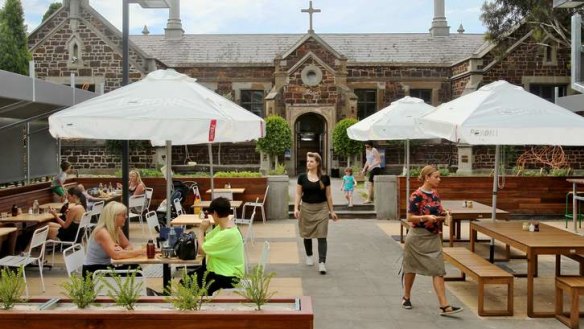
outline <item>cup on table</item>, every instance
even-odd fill
[[[2,217],[0,218],[8,218],[8,213],[6,212],[2,212],[0,216]]]

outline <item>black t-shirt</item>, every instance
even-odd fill
[[[327,201],[326,192],[326,187],[330,185],[330,180],[329,176],[325,175],[321,175],[320,181],[315,182],[311,182],[308,178],[306,172],[298,176],[297,184],[302,186],[302,201],[308,203],[321,203]],[[322,182],[325,188],[321,190],[320,182]]]

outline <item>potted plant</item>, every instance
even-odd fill
[[[16,273],[8,268],[3,268],[0,272],[0,301],[4,310],[8,310],[14,307],[15,304],[22,301],[21,297],[24,292],[26,287],[26,283],[23,277],[23,268],[19,267]]]
[[[80,309],[84,309],[96,300],[99,291],[96,291],[93,280],[91,276],[86,276],[84,279],[81,275],[73,274],[68,280],[61,284],[61,287],[65,290],[64,294]]]
[[[276,293],[274,292],[269,292],[269,285],[275,273],[271,272],[265,274],[264,267],[258,264],[252,268],[252,270],[246,273],[236,286],[240,289],[235,291],[235,293],[250,301],[256,305],[256,310],[260,311],[262,306],[268,302],[271,297]]]
[[[207,274],[209,272],[205,272],[202,282],[202,286],[200,287],[197,280],[197,274],[188,275],[187,273],[183,274],[181,281],[175,284],[173,284],[171,288],[167,288],[167,291],[170,296],[165,299],[173,305],[177,309],[182,311],[201,310],[202,304],[210,300],[207,294],[208,290],[213,281],[206,282]]]

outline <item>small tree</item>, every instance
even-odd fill
[[[257,140],[256,149],[259,151],[267,153],[269,156],[273,156],[275,161],[275,169],[278,165],[278,156],[282,154],[292,146],[292,135],[290,127],[284,118],[276,115],[266,117],[265,121],[266,125],[266,136]]]
[[[0,11],[0,70],[4,70],[24,75],[28,75],[29,61],[31,57],[28,47],[28,43],[26,30],[24,22],[24,15],[22,5],[20,0],[6,0],[3,7]]]
[[[49,5],[49,7],[45,13],[42,18],[42,22],[43,22],[59,9],[62,7],[62,3],[58,2],[54,2]]]
[[[347,156],[347,166],[351,166],[350,158],[358,154],[362,151],[363,146],[362,142],[350,139],[347,134],[347,129],[354,124],[358,122],[355,118],[345,118],[337,123],[333,131],[333,146],[334,152],[342,156]]]

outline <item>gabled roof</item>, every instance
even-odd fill
[[[163,35],[135,35],[130,37],[131,41],[149,55],[170,67],[247,65],[253,66],[264,65],[272,66],[275,56],[285,54],[307,34],[190,34],[179,40],[166,40]],[[336,52],[347,58],[347,65],[404,64],[451,65],[469,57],[484,43],[484,34],[453,34],[443,37],[433,37],[426,33],[385,33],[383,34],[318,34],[318,36]]]

